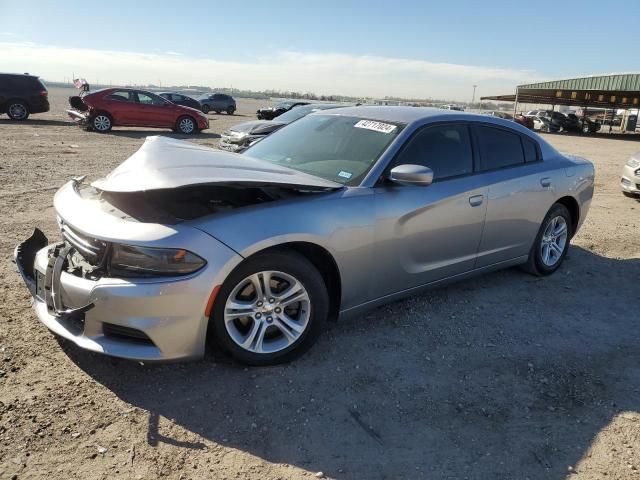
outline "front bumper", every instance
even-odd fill
[[[640,194],[640,175],[637,175],[636,172],[640,172],[640,167],[636,167],[634,168],[628,165],[624,165],[622,173],[620,183],[621,189],[625,192],[635,194]]]
[[[71,341],[81,348],[108,355],[139,361],[162,361],[201,358],[204,354],[208,319],[205,313],[211,292],[218,279],[213,264],[189,276],[158,279],[126,279],[105,277],[95,280],[80,277],[65,270],[63,256],[67,247],[62,243],[50,245],[43,233],[36,229],[32,236],[16,248],[14,255],[18,269],[33,298],[33,307],[39,320],[54,333]]]

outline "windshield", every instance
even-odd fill
[[[305,116],[313,111],[318,109],[317,107],[305,106],[297,106],[286,112],[278,116],[276,121],[283,123],[289,123],[294,121]]]
[[[263,140],[246,150],[247,155],[268,162],[281,165],[329,180],[351,186],[359,184],[387,147],[402,129],[403,125],[346,116],[313,114],[296,121],[268,136]]]

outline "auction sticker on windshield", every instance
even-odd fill
[[[369,120],[359,120],[353,127],[366,129],[375,131],[387,134],[392,132],[398,127],[395,125],[389,124],[381,122]]]

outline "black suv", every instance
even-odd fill
[[[25,74],[16,74],[0,73],[0,114],[5,113],[13,120],[26,120],[31,113],[39,113],[49,111],[48,93],[47,89],[41,80],[36,76]]]

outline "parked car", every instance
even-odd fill
[[[561,131],[565,123],[566,119],[564,115],[558,112],[552,111],[537,111],[536,115],[532,116],[534,124],[534,129],[546,132],[556,133]]]
[[[624,195],[631,197],[639,198],[640,194],[640,153],[635,153],[626,163],[623,169],[621,177],[621,188]]]
[[[201,105],[201,110],[206,114],[212,111],[218,114],[225,112],[232,116],[237,109],[235,99],[229,95],[216,93],[217,94],[205,95],[199,98],[199,101]]]
[[[257,119],[271,120],[288,111],[295,107],[305,105],[307,105],[311,102],[303,101],[298,101],[292,100],[290,101],[284,101],[280,102],[274,106],[270,107],[262,108],[257,110]]]
[[[26,120],[30,114],[47,112],[50,108],[48,100],[48,90],[42,81],[37,76],[26,74],[22,74],[0,73],[0,114],[5,113],[13,120],[19,121]]]
[[[105,133],[111,130],[113,126],[125,126],[170,128],[177,132],[185,134],[193,134],[209,127],[208,119],[203,113],[195,109],[174,104],[155,94],[147,91],[125,88],[108,88],[81,96],[72,97],[68,100],[73,109],[67,111],[68,115],[82,125],[99,133]]]
[[[575,132],[590,133],[594,133],[600,130],[601,126],[600,122],[594,121],[587,117],[581,118],[574,114],[570,113],[566,115],[566,119],[563,125],[563,128],[568,131]]]
[[[516,114],[515,118],[510,114],[506,112],[498,111],[485,111],[487,112],[482,112],[483,114],[500,118],[507,120],[511,120],[516,122],[530,129],[534,129],[534,123],[533,118],[525,116],[521,114]]]
[[[326,319],[360,315],[368,309],[446,282],[518,264],[534,275],[551,275],[563,263],[570,241],[586,217],[593,194],[594,168],[588,160],[561,154],[539,136],[516,123],[490,117],[425,108],[367,106],[315,112],[285,126],[249,148],[242,156],[164,137],[149,137],[139,151],[102,179],[86,185],[80,177],[68,182],[55,195],[53,204],[64,241],[51,244],[39,229],[16,249],[15,260],[32,296],[36,315],[50,329],[85,349],[141,361],[198,358],[204,354],[207,334],[240,361],[261,366],[285,361],[304,351],[319,337]]]
[[[171,92],[163,92],[157,94],[165,99],[177,105],[181,105],[202,111],[202,107],[201,103],[197,100],[185,95],[177,93]]]
[[[281,115],[274,120],[258,120],[240,123],[232,127],[221,135],[221,139],[219,144],[219,148],[232,152],[241,152],[253,144],[282,127],[313,112],[323,110],[344,107],[344,104],[335,104],[321,103],[319,104],[310,104],[295,107]]]
[[[452,104],[447,104],[449,105],[441,105],[440,108],[443,109],[447,110],[464,111],[464,107]]]

